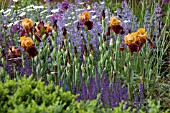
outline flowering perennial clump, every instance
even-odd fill
[[[41,36],[46,33],[48,33],[52,31],[52,27],[47,23],[45,23],[41,21],[42,22],[38,22],[35,27],[36,31],[36,34],[39,34]]]

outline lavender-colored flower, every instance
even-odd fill
[[[61,5],[63,10],[67,10],[69,7],[69,2],[67,1],[63,1]]]
[[[140,89],[140,102],[142,102],[144,97],[144,88],[142,83],[139,85]]]
[[[85,82],[86,81],[83,81],[82,86],[82,93],[81,91],[82,99],[85,101],[89,99],[86,97],[88,97],[87,94],[87,88]]]
[[[137,109],[135,110],[138,112],[140,108],[140,104],[139,99],[137,94],[134,94],[134,102],[135,104]]]
[[[53,14],[50,19],[51,22],[53,26],[56,25],[57,20],[62,17],[58,14]]]
[[[137,105],[139,105],[138,95],[136,94],[134,94],[134,103]]]
[[[169,0],[162,0],[162,4],[168,4]]]
[[[55,0],[45,0],[47,5],[48,4],[49,4]]]
[[[18,24],[16,24],[12,26],[12,32],[15,32],[19,30],[20,29]]]
[[[159,7],[157,8],[156,9],[156,13],[161,14],[162,14],[162,9],[163,8]]]
[[[123,93],[121,84],[120,80],[117,80],[117,84],[116,82],[117,86],[117,90],[119,94],[119,95],[120,103],[123,98]]]

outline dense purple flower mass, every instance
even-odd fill
[[[82,100],[84,101],[96,99],[98,94],[101,94],[100,100],[104,105],[105,107],[109,107],[113,108],[119,105],[120,102],[123,101],[128,102],[128,92],[126,84],[124,87],[123,87],[120,80],[117,80],[114,84],[114,82],[109,81],[108,77],[105,73],[102,77],[102,79],[99,79],[99,76],[96,70],[95,76],[95,80],[94,78],[89,78],[88,81],[87,85],[86,82],[81,76],[83,75],[80,75],[80,86],[82,87],[77,86],[73,84],[73,93],[76,94],[80,94],[77,98],[78,101]],[[140,94],[135,94],[134,97],[134,102],[137,106],[137,108],[139,108],[143,101],[143,93],[142,84],[140,84]],[[66,90],[72,90],[68,88],[68,83],[66,86]],[[140,95],[140,99],[138,98]],[[60,85],[61,87],[63,86],[61,85]]]

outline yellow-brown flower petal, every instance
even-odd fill
[[[29,37],[24,36],[20,38],[21,46],[25,48],[28,48],[32,46],[33,44],[33,40]]]
[[[143,42],[146,41],[148,35],[144,28],[139,28],[137,31],[137,36],[139,41]]]
[[[120,25],[121,21],[116,18],[117,17],[112,17],[110,21],[109,20],[110,24],[110,28],[111,27],[115,25]]]
[[[30,29],[33,25],[33,21],[27,18],[26,18],[22,20],[22,25],[23,29],[27,30],[31,30]]]
[[[15,48],[15,46],[11,46],[13,47],[8,48],[8,56],[14,56],[15,57],[20,56],[20,50]]]
[[[88,11],[86,11],[84,12],[78,16],[82,22],[86,22],[89,21],[90,17],[90,15]]]
[[[21,42],[25,40],[26,40],[26,36],[22,36],[22,38],[21,36],[19,42]]]
[[[137,40],[137,36],[136,32],[134,33],[128,34],[128,35],[124,37],[124,39],[125,43],[129,45],[134,44]]]
[[[47,33],[52,31],[52,27],[47,23],[44,24],[45,28],[45,32]]]

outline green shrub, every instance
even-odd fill
[[[28,78],[24,77],[19,81],[6,79],[6,82],[4,83],[0,82],[0,111],[1,113],[8,112],[12,112],[10,113],[16,112],[20,112],[24,111],[25,113],[28,112],[41,112],[43,111],[50,112],[54,111],[61,112],[68,106],[72,103],[73,103],[76,97],[77,96],[73,95],[69,92],[63,92],[58,86],[54,86],[51,82],[48,86],[45,86],[44,82],[41,82],[41,80],[37,81],[31,79],[31,77]]]

